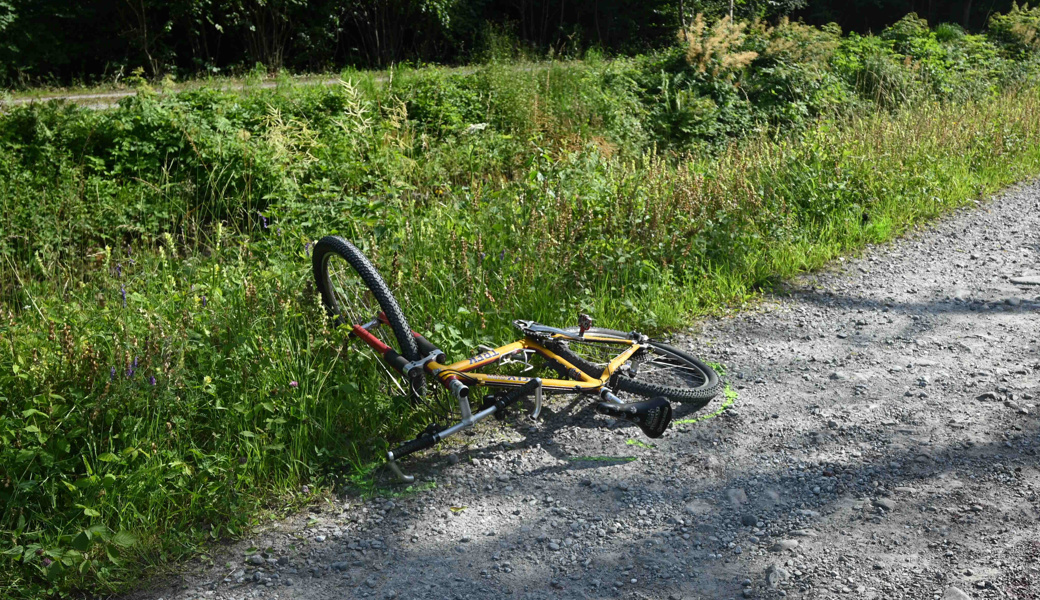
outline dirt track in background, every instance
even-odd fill
[[[757,309],[701,324],[672,341],[726,367],[737,402],[718,418],[680,423],[718,408],[722,397],[694,416],[677,406],[677,424],[659,440],[646,440],[636,428],[597,416],[588,401],[560,398],[550,403],[538,425],[516,415],[506,425],[480,425],[474,434],[404,462],[421,491],[365,500],[352,493],[319,505],[233,545],[213,549],[214,566],[192,563],[131,598],[297,598],[462,599],[610,598],[691,599],[769,598],[1040,599],[1040,497],[1038,402],[1040,394],[1040,285],[1025,285],[1040,272],[1040,184],[1032,183],[851,260],[839,261],[828,271],[803,277],[764,299]],[[400,492],[384,469],[379,476],[382,489]]]

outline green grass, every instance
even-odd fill
[[[656,447],[655,445],[644,442],[640,440],[634,439],[628,439],[625,443],[630,446],[636,446],[642,448],[648,449],[652,449]]]
[[[537,66],[492,63],[471,72],[403,71],[385,86],[366,73],[333,87],[286,85],[242,94],[203,89],[172,96],[141,95],[103,113],[56,105],[15,108],[0,117],[0,564],[0,596],[12,597],[115,592],[216,540],[239,536],[283,505],[351,483],[363,493],[377,493],[371,475],[382,450],[424,428],[429,418],[389,392],[370,356],[345,346],[320,309],[311,279],[309,249],[314,239],[331,232],[351,239],[373,259],[401,301],[412,325],[456,358],[515,336],[509,323],[518,317],[567,326],[583,311],[603,326],[662,333],[746,302],[776,282],[900,233],[1040,171],[1040,94],[1027,61],[991,58],[983,75],[994,85],[969,98],[949,96],[887,49],[884,78],[863,89],[853,59],[866,42],[843,40],[836,56],[809,64],[775,56],[741,76],[713,80],[682,62],[682,49],[660,56]],[[755,96],[780,72],[768,65],[790,68],[818,91],[813,104]],[[899,83],[901,104],[876,94]]]

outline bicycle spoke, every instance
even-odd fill
[[[336,300],[339,315],[349,326],[362,325],[372,320],[381,310],[375,298],[361,280],[353,276],[353,268],[331,256],[327,267],[332,290]],[[374,358],[381,375],[391,384],[392,391],[404,395],[409,395],[410,391],[403,383],[400,375],[390,369],[381,359],[380,355],[368,345],[363,345]],[[368,329],[371,334],[389,347],[396,348],[396,341],[388,327],[378,324]]]

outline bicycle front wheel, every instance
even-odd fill
[[[636,352],[610,379],[609,385],[621,391],[652,398],[660,396],[699,408],[704,406],[721,391],[722,385],[715,371],[708,365],[682,350],[658,341],[651,340],[646,343],[646,347]],[[568,340],[559,355],[592,377],[600,377],[609,362],[621,353],[631,342],[629,334],[619,331],[600,328],[592,328],[586,332],[587,340]],[[577,334],[577,328],[567,330]]]
[[[376,323],[368,326],[367,331],[410,361],[418,360],[419,353],[414,336],[397,301],[376,269],[360,250],[344,239],[334,236],[326,236],[315,244],[312,256],[312,265],[317,287],[327,312],[335,319],[337,325],[364,326],[372,322],[380,312],[385,315],[386,323]],[[380,367],[399,393],[408,396],[413,404],[422,399],[425,389],[424,376],[420,373],[409,381],[410,391],[401,385],[402,378],[381,362]]]

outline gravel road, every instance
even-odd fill
[[[444,445],[405,463],[421,482],[421,491],[367,500],[349,493],[213,551],[214,565],[195,563],[129,597],[186,600],[202,598],[546,599],[550,598],[717,599],[743,598],[1040,599],[1040,473],[1037,405],[1040,389],[1040,284],[1040,236],[1040,183],[1030,183],[887,244],[787,284],[751,310],[704,322],[672,340],[726,366],[730,384],[740,397],[717,418],[680,423],[719,408],[721,397],[695,416],[677,407],[678,424],[658,440],[647,440],[636,428],[595,415],[589,402],[557,397],[536,424],[519,417],[505,425],[482,426],[454,447]]]

